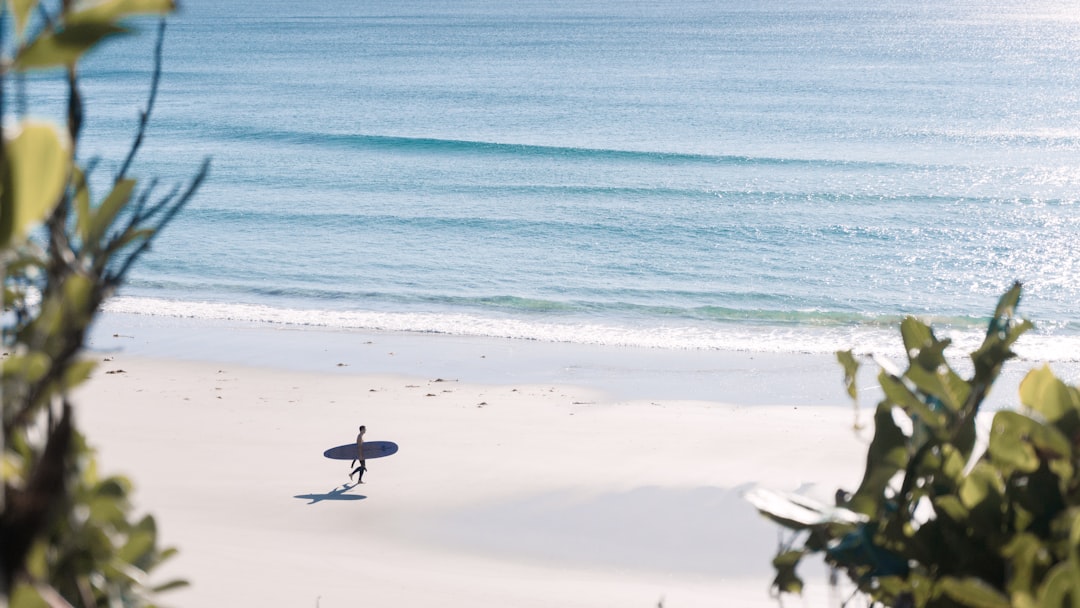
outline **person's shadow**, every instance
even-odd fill
[[[326,493],[319,494],[311,493],[309,494],[295,495],[294,498],[302,499],[312,501],[306,504],[313,504],[325,500],[352,501],[363,500],[367,496],[356,494],[347,494],[345,493],[360,484],[357,483],[349,484],[347,483],[333,489]]]

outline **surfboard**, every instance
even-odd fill
[[[397,452],[398,448],[396,443],[389,441],[364,441],[363,446],[364,460],[369,459],[378,458],[391,455]],[[331,459],[350,460],[355,459],[357,454],[355,442],[328,449],[323,453],[324,457]]]

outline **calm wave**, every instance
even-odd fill
[[[1017,278],[1028,286],[1023,310],[1040,328],[1022,346],[1029,359],[1080,359],[1080,155],[1080,23],[1068,2],[954,3],[903,1],[881,6],[773,0],[750,5],[718,2],[499,2],[295,3],[240,0],[228,3],[192,2],[170,26],[164,84],[139,174],[179,181],[207,154],[215,157],[211,181],[165,235],[109,310],[193,318],[675,348],[824,352],[839,348],[891,349],[900,317],[917,313],[965,344],[975,343],[998,296]],[[87,64],[87,152],[104,157],[102,176],[129,140],[149,69],[148,40],[115,45]],[[41,77],[28,85],[48,109],[55,83]]]

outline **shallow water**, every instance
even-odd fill
[[[1022,309],[1040,327],[1019,348],[1030,360],[1075,361],[1080,353],[1080,239],[1080,22],[1068,2],[954,3],[757,2],[497,2],[293,3],[238,0],[230,3],[192,2],[169,25],[163,86],[138,174],[179,181],[207,154],[214,158],[210,182],[161,239],[109,311],[366,330],[382,330],[658,348],[823,353],[852,346],[875,351],[896,349],[896,322],[906,314],[922,315],[966,346],[975,345],[998,296],[1017,278],[1028,288]],[[149,76],[150,24],[141,38],[114,43],[86,65],[87,153],[103,154],[102,176],[130,138]],[[42,78],[28,83],[33,101],[55,103],[54,86]]]

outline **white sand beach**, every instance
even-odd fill
[[[838,485],[852,489],[860,478],[868,435],[852,432],[853,411],[845,405],[837,368],[798,404],[767,403],[770,386],[737,365],[708,377],[743,391],[725,390],[723,401],[634,399],[589,387],[547,383],[480,383],[431,374],[455,349],[414,366],[414,374],[364,373],[377,357],[410,356],[372,339],[358,340],[368,354],[317,371],[141,356],[98,336],[96,347],[103,364],[76,396],[80,422],[100,452],[104,471],[126,473],[136,481],[138,508],[156,514],[165,541],[181,550],[162,576],[186,576],[193,587],[162,597],[167,605],[347,606],[362,602],[398,606],[775,606],[768,589],[778,528],[762,519],[740,496],[752,484],[829,496]],[[354,439],[358,424],[367,425],[367,440],[391,440],[401,447],[396,455],[371,461],[362,486],[348,483],[349,462],[323,459],[322,450]],[[784,605],[824,605],[830,593],[820,568],[809,568],[807,597],[788,599]],[[438,353],[440,336],[426,336],[413,345]],[[494,365],[495,354],[474,359],[473,366]]]

